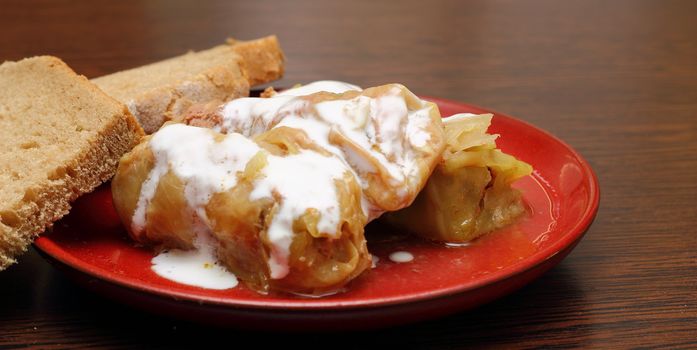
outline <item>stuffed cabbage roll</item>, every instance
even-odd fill
[[[203,249],[202,242],[208,242],[214,247],[217,258],[224,266],[255,290],[266,292],[271,290],[314,295],[335,292],[370,266],[371,257],[367,250],[363,232],[367,219],[362,207],[362,190],[351,169],[338,158],[321,147],[300,130],[289,128],[276,128],[250,139],[237,133],[223,135],[212,130],[179,124],[167,124],[122,158],[112,184],[114,204],[131,237],[137,242],[162,249]]]
[[[490,231],[509,225],[526,211],[519,191],[510,186],[514,181],[531,173],[532,166],[498,150],[495,141],[498,135],[493,135],[486,133],[492,118],[491,114],[478,115],[460,114],[443,119],[446,144],[441,160],[425,186],[412,205],[396,212],[385,214],[384,221],[431,240],[454,243],[463,243],[474,239]]]

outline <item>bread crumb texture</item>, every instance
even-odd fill
[[[0,64],[0,147],[3,151],[0,155],[0,271],[15,262],[16,257],[25,251],[34,238],[67,213],[71,202],[81,195],[91,191],[114,175],[119,158],[138,143],[144,132],[123,104],[108,96],[84,77],[76,74],[57,57],[41,56]]]

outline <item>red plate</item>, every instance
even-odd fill
[[[260,295],[240,285],[230,290],[209,290],[175,283],[158,276],[150,268],[153,255],[150,250],[136,247],[128,237],[114,211],[109,187],[105,186],[79,199],[68,216],[56,224],[53,230],[37,239],[35,245],[46,257],[88,288],[117,300],[158,313],[204,322],[239,327],[273,329],[347,329],[370,328],[407,323],[465,310],[510,293],[536,278],[555,265],[573,249],[590,225],[598,208],[599,190],[596,177],[586,161],[566,144],[546,132],[514,118],[496,112],[489,132],[501,134],[498,143],[501,149],[531,164],[535,169],[533,175],[517,182],[515,186],[522,190],[530,214],[513,226],[489,234],[465,247],[448,247],[410,238],[392,228],[372,225],[368,231],[369,250],[380,259],[376,268],[353,282],[345,293],[315,299],[278,295]],[[434,98],[444,116],[462,112],[481,113],[490,112],[478,107]],[[390,253],[399,250],[410,251],[416,259],[408,263],[392,263],[388,257]]]

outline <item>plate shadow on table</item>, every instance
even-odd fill
[[[334,344],[344,348],[362,348],[383,345],[403,345],[411,347],[430,347],[460,345],[470,347],[498,344],[515,344],[522,338],[528,339],[555,334],[570,345],[584,345],[572,342],[588,330],[573,323],[573,314],[582,314],[584,302],[583,288],[571,269],[565,267],[570,261],[563,262],[537,280],[513,294],[478,308],[447,317],[415,324],[378,330],[347,333],[288,333],[275,337],[268,337],[269,333],[218,328],[154,315],[131,308],[94,294],[78,286],[48,264],[32,249],[19,263],[0,274],[0,345],[19,344],[12,338],[22,335],[23,342],[30,338],[29,344],[91,344],[97,346],[142,345],[147,348],[160,347],[200,346],[205,344],[256,343],[308,346],[308,338],[317,344]],[[549,326],[549,322],[559,318],[571,320],[565,325],[558,322],[556,328]],[[530,324],[538,324],[534,333],[530,333]],[[338,344],[337,339],[347,339]]]

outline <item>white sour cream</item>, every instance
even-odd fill
[[[236,173],[243,170],[249,160],[260,150],[255,143],[241,135],[233,133],[225,136],[221,142],[216,142],[212,133],[206,129],[179,124],[172,124],[164,127],[154,134],[149,144],[155,156],[155,164],[148,177],[141,187],[141,192],[132,220],[132,228],[133,232],[139,232],[144,228],[146,219],[146,210],[156,191],[160,178],[169,171],[173,171],[182,181],[185,185],[185,195],[190,207],[194,208],[200,219],[205,223],[207,219],[202,208],[209,201],[213,194],[225,191],[236,185],[237,181]]]
[[[412,261],[414,257],[410,252],[404,251],[398,251],[390,254],[389,257],[390,260],[397,263],[404,263]]]
[[[162,252],[152,259],[152,270],[162,277],[180,283],[210,289],[222,290],[236,287],[238,283],[236,276],[217,263],[217,259],[214,253],[215,249],[210,240],[203,235],[199,235],[195,243],[197,249],[187,250],[174,249]]]
[[[233,100],[224,105],[221,112],[222,122],[217,130],[223,132],[240,132],[250,137],[276,127],[288,127],[302,130],[316,143],[342,160],[356,176],[363,187],[367,187],[367,175],[378,171],[377,166],[389,175],[384,180],[396,189],[395,194],[403,198],[410,195],[408,188],[410,183],[419,182],[419,168],[416,162],[415,150],[426,146],[431,136],[428,131],[432,106],[422,101],[420,109],[409,110],[398,84],[379,97],[358,96],[352,99],[323,101],[312,105],[300,96],[323,91],[338,93],[354,90],[361,91],[360,87],[346,83],[334,81],[320,81],[284,91],[269,98],[248,98]],[[372,221],[383,212],[367,199],[362,201],[364,211]],[[329,134],[337,131],[353,146],[339,145],[329,142]]]
[[[254,189],[250,195],[251,200],[263,198],[272,198],[274,193],[278,194],[281,198],[280,206],[267,230],[268,237],[273,246],[269,262],[271,279],[279,279],[285,277],[288,273],[288,264],[289,250],[293,235],[292,225],[295,220],[311,209],[317,210],[321,216],[316,228],[321,232],[331,237],[337,237],[340,215],[339,201],[336,191],[335,179],[341,181],[344,174],[351,171],[340,160],[332,156],[326,157],[312,151],[303,151],[297,154],[280,157],[267,154],[267,165],[262,169],[263,177],[254,182]]]
[[[343,93],[343,92],[355,90],[356,91],[361,91],[362,89],[358,86],[344,82],[328,80],[323,80],[310,83],[302,86],[281,91],[274,96],[304,96],[319,92]]]
[[[377,266],[380,260],[379,257],[371,254],[371,267],[372,269],[377,268]]]

